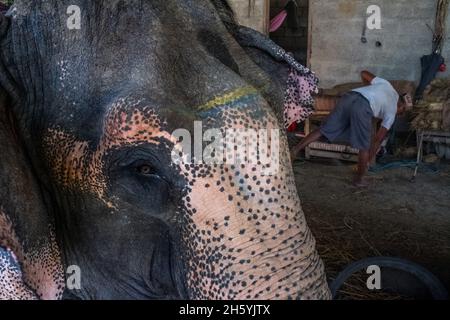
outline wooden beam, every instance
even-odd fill
[[[312,44],[312,33],[313,25],[311,9],[313,7],[311,6],[312,0],[308,0],[308,20],[307,37],[308,41],[307,46],[307,67],[310,68],[311,68]]]

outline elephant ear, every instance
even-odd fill
[[[253,29],[243,26],[239,26],[236,30],[234,35],[236,39],[241,46],[245,48],[255,48],[268,55],[277,62],[286,64],[291,68],[297,71],[299,74],[307,76],[310,75],[314,76],[314,74],[311,70],[304,66],[300,63],[290,54],[285,50],[274,42],[267,36]],[[318,80],[316,77],[316,84],[318,84]]]
[[[64,286],[63,272],[60,255],[54,234],[54,224],[50,214],[46,207],[44,194],[43,190],[39,184],[20,135],[16,129],[14,113],[12,106],[15,102],[13,98],[17,93],[5,67],[4,58],[7,53],[9,20],[0,13],[0,171],[0,299],[57,299],[61,297]]]
[[[293,123],[303,121],[314,111],[314,100],[313,96],[319,92],[318,86],[319,80],[313,72],[299,62],[290,54],[274,42],[267,36],[253,29],[239,25],[235,18],[234,12],[226,0],[211,0],[215,7],[221,19],[228,31],[248,56],[266,75],[271,81],[264,81],[264,86],[258,86],[262,94],[269,102],[273,110],[277,115],[281,123],[287,128]]]
[[[280,63],[284,63],[288,66],[295,69],[302,74],[313,74],[310,70],[295,60],[295,58],[289,54],[282,48],[265,35],[253,29],[238,24],[233,11],[227,0],[211,0],[212,3],[225,26],[243,48],[247,50],[251,48],[259,50],[263,54],[270,56],[273,60]]]

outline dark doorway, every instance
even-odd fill
[[[306,65],[307,60],[308,38],[308,20],[309,10],[308,6],[309,2],[308,0],[270,0],[270,18],[272,19],[285,9],[287,13],[287,16],[284,22],[278,30],[270,33],[271,39],[286,50],[294,54],[294,55],[298,61]]]

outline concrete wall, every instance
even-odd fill
[[[310,5],[310,64],[312,69],[317,72],[321,80],[321,87],[330,87],[340,83],[355,81],[359,81],[359,73],[361,69],[368,69],[381,76],[388,79],[403,79],[419,82],[421,73],[420,66],[420,59],[423,55],[431,53],[432,43],[432,35],[426,24],[434,28],[434,23],[437,0],[331,0],[311,0]],[[381,7],[382,30],[367,30],[366,35],[368,41],[365,45],[360,41],[369,5],[377,5]],[[443,54],[446,59],[450,61],[450,39],[447,39]],[[381,41],[382,47],[375,47],[375,41]],[[447,26],[450,36],[450,21]],[[450,76],[448,72],[440,76]]]
[[[250,27],[259,31],[263,33],[268,33],[269,18],[269,9],[270,7],[269,0],[228,0],[234,10],[238,20],[240,24]]]

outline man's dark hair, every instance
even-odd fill
[[[409,109],[413,107],[413,104],[411,95],[408,93],[403,93],[400,97],[401,102],[405,105],[407,109]]]

